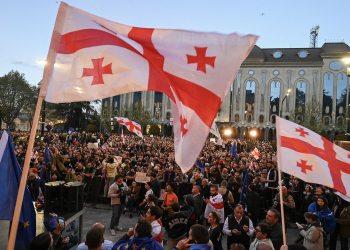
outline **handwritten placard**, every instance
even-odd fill
[[[147,175],[146,173],[136,172],[135,179],[136,182],[141,183],[145,183],[150,181],[150,177],[145,176]]]

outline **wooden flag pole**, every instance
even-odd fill
[[[286,240],[285,223],[284,213],[283,198],[282,189],[281,176],[281,172],[280,168],[278,168],[279,184],[280,203],[281,217],[282,226],[283,238],[283,244],[286,245]]]
[[[13,250],[15,246],[15,242],[17,234],[18,227],[23,200],[29,168],[30,163],[31,159],[31,155],[33,148],[35,137],[36,129],[38,124],[42,103],[44,97],[39,96],[33,121],[27,150],[23,169],[22,174],[21,180],[17,196],[16,204],[14,213],[12,223],[7,250]]]

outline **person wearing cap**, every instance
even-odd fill
[[[218,191],[222,196],[224,203],[224,211],[225,218],[230,214],[232,213],[232,207],[234,203],[234,199],[232,193],[227,188],[228,184],[229,183],[225,180],[221,182],[221,185]]]
[[[337,196],[335,203],[332,210],[335,217],[336,226],[334,231],[331,232],[330,237],[329,248],[330,250],[334,250],[336,249],[337,239],[339,235],[340,239],[341,250],[348,249],[348,243],[350,236],[350,198],[338,192],[334,192]]]

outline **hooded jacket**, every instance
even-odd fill
[[[303,228],[300,232],[300,233],[304,238],[303,245],[309,250],[323,250],[323,228],[320,222],[321,221],[316,221],[316,222],[310,225],[309,224],[305,230]]]
[[[334,230],[336,225],[334,213],[333,215],[332,211],[328,208],[324,210],[318,211],[317,210],[316,205],[316,201],[309,206],[308,211],[312,213],[316,213],[317,214],[319,219],[322,223],[325,231],[328,232],[330,232]]]

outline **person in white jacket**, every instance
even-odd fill
[[[300,231],[300,235],[304,237],[303,246],[308,250],[323,250],[323,228],[319,220],[318,219],[318,215],[310,212],[306,212],[304,215],[305,219],[309,224],[304,228],[303,226],[298,226],[298,227]]]

